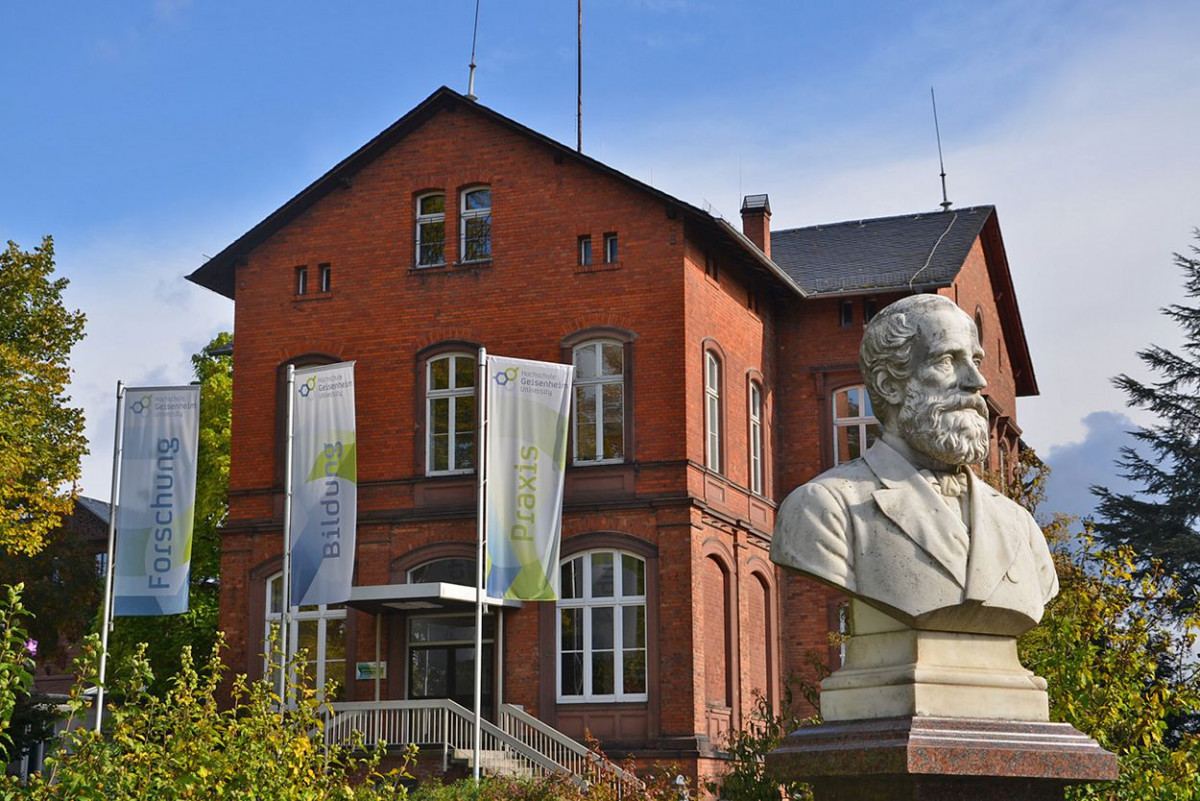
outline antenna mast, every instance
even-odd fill
[[[939,160],[940,174],[943,196],[943,201],[939,204],[944,212],[952,205],[947,196],[946,177],[942,153],[942,149],[936,107],[936,99],[934,91],[934,87],[931,86],[931,97],[937,142]]]
[[[582,0],[577,0],[577,152],[582,152]]]
[[[472,41],[471,58],[469,66],[469,82],[467,94],[467,98],[473,101],[478,99],[474,92],[475,72],[476,68],[475,57],[478,25],[480,0],[476,0],[476,5]]]

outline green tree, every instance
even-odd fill
[[[219,529],[227,517],[230,455],[229,451],[232,402],[232,335],[223,331],[192,358],[194,376],[201,388],[197,481],[188,612],[167,617],[125,617],[116,619],[110,641],[110,658],[118,661],[129,658],[142,642],[147,645],[147,656],[154,669],[155,679],[150,690],[160,695],[168,690],[173,677],[181,667],[181,655],[187,646],[195,653],[210,652],[217,638],[220,558]]]
[[[0,549],[10,554],[34,554],[42,548],[46,535],[60,525],[62,517],[71,512],[73,500],[71,485],[80,476],[80,460],[87,451],[83,433],[84,418],[80,409],[70,407],[65,393],[70,374],[67,363],[72,347],[83,337],[85,317],[81,312],[66,309],[62,295],[68,283],[65,278],[54,278],[54,252],[52,239],[47,236],[36,250],[24,253],[12,240],[0,254]]]
[[[1143,571],[1154,571],[1158,563],[1177,581],[1185,606],[1194,603],[1200,591],[1200,306],[1172,303],[1161,312],[1181,327],[1186,341],[1178,352],[1152,345],[1137,355],[1161,380],[1146,384],[1122,373],[1113,382],[1128,395],[1128,405],[1152,412],[1159,422],[1133,431],[1136,447],[1123,447],[1118,462],[1124,476],[1140,488],[1135,494],[1115,493],[1103,487],[1092,487],[1098,499],[1095,531],[1097,538],[1109,546],[1131,546]],[[1200,295],[1200,247],[1191,246],[1192,257],[1176,254],[1173,261],[1183,271],[1185,295],[1194,300]],[[1200,240],[1200,228],[1193,233]]]
[[[1120,757],[1121,778],[1115,783],[1078,786],[1068,792],[1071,799],[1194,799],[1200,797],[1200,739],[1179,724],[1200,712],[1200,677],[1193,652],[1200,623],[1194,607],[1186,613],[1176,582],[1160,569],[1134,569],[1142,561],[1128,545],[1110,549],[1096,542],[1088,529],[1072,535],[1072,520],[1059,514],[1043,527],[1053,545],[1061,592],[1048,604],[1042,623],[1021,637],[1019,644],[1023,664],[1048,681],[1051,720],[1068,722]],[[1022,455],[1018,480],[1009,485],[1009,494],[1034,508],[1042,499],[1048,468],[1028,448]]]

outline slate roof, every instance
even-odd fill
[[[771,232],[772,259],[809,295],[854,294],[876,291],[922,291],[951,284],[988,219],[994,214],[994,206],[988,205],[814,226]]]

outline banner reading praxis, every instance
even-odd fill
[[[487,464],[486,535],[488,559],[486,590],[489,596],[535,601],[557,599],[559,590],[558,568],[571,384],[575,368],[569,365],[488,356],[487,363]]]

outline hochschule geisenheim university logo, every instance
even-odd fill
[[[315,375],[310,377],[299,386],[297,391],[302,398],[306,398],[316,390],[317,384],[317,378]]]
[[[131,403],[129,408],[134,414],[141,415],[151,409],[153,400],[153,395],[147,394]]]
[[[516,386],[519,376],[519,368],[515,367],[509,367],[494,374],[494,380],[497,386],[508,388],[510,389]]]

